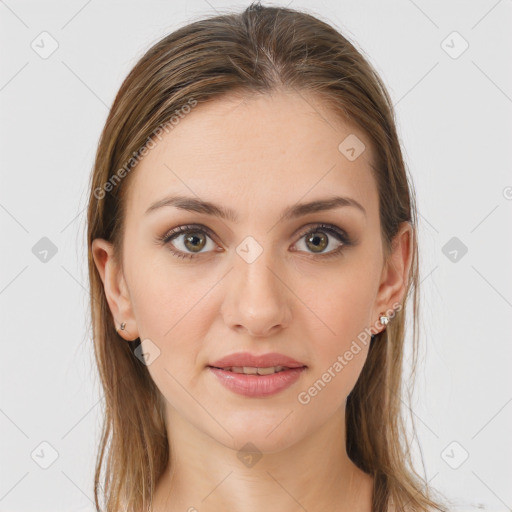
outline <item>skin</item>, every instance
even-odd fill
[[[93,254],[116,326],[126,321],[126,329],[119,334],[128,340],[149,338],[161,352],[147,368],[165,399],[167,430],[174,464],[161,476],[154,498],[153,511],[219,511],[371,511],[372,478],[353,465],[345,450],[345,404],[366,360],[368,345],[361,344],[361,350],[306,406],[298,402],[298,393],[309,389],[367,327],[375,333],[383,329],[378,317],[404,298],[411,261],[411,226],[405,222],[396,237],[392,256],[384,262],[378,210],[378,193],[370,167],[373,157],[370,141],[362,131],[341,121],[312,95],[281,90],[270,95],[228,96],[196,107],[143,158],[131,177],[121,268],[114,263],[111,243],[101,239],[93,240]],[[249,398],[226,390],[205,366],[224,355],[243,351],[256,353],[281,352],[308,366],[294,385],[269,398]],[[173,193],[190,196],[232,208],[240,218],[238,223],[167,206],[145,215],[148,206]],[[347,232],[353,243],[331,258],[316,254],[304,234],[317,231],[316,223],[330,223]],[[180,259],[172,254],[169,247],[194,255],[182,234],[166,245],[154,241],[171,229],[184,224],[201,224],[211,229],[216,238],[206,238],[194,260]],[[366,214],[351,206],[313,213],[291,220],[280,220],[284,207],[330,196],[347,195],[363,205]],[[349,161],[337,148],[349,134],[355,134],[367,147],[355,161]],[[236,253],[236,247],[248,236],[252,236],[264,251],[250,264]],[[243,464],[236,453],[250,441],[263,455],[251,468]],[[341,243],[327,232],[329,243],[322,254],[335,250]]]

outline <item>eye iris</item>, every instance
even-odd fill
[[[184,243],[187,248],[188,249],[194,252],[198,252],[199,251],[204,247],[205,243],[205,238],[204,234],[196,233],[194,234],[189,234],[185,236]],[[189,246],[189,243],[193,243],[195,241],[197,242],[198,240],[203,242],[201,246],[195,245],[193,245]]]
[[[326,235],[323,233],[318,231],[310,234],[307,238],[307,244],[311,243],[314,244],[310,247],[316,252],[320,252],[326,248],[328,244],[328,240]]]

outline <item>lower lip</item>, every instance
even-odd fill
[[[215,374],[222,384],[228,389],[238,394],[250,397],[259,398],[270,396],[275,394],[289,387],[298,380],[302,372],[307,367],[294,368],[268,375],[249,375],[227,371],[213,367],[207,367],[211,372]]]

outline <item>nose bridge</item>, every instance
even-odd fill
[[[245,327],[253,336],[264,335],[277,326],[284,327],[288,323],[290,315],[286,288],[281,281],[284,278],[279,276],[280,271],[273,258],[271,249],[266,249],[252,237],[247,237],[237,246],[234,258],[234,267],[230,277],[236,283],[230,287],[231,300],[227,301],[229,311],[225,311],[226,321],[233,327]]]

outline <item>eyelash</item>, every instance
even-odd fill
[[[184,259],[193,259],[202,254],[200,253],[194,254],[184,253],[178,250],[172,248],[170,242],[180,234],[192,232],[197,233],[197,232],[205,234],[214,239],[213,234],[210,229],[202,225],[183,225],[166,232],[163,236],[158,237],[158,241],[163,244],[169,246],[169,249],[174,256]],[[300,234],[299,239],[308,234],[318,231],[322,231],[332,235],[342,244],[336,249],[324,254],[311,254],[315,258],[322,258],[324,259],[339,256],[344,248],[352,245],[352,242],[345,232],[333,225],[329,224],[320,223],[310,227],[305,231]]]

